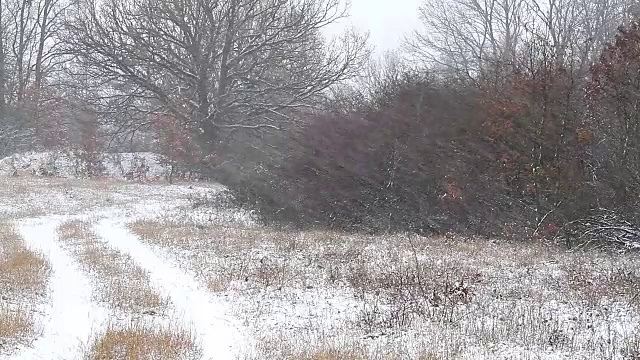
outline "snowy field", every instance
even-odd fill
[[[250,213],[214,205],[225,189],[215,184],[140,184],[111,179],[87,180],[22,176],[0,178],[0,359],[402,359],[640,359],[640,261],[637,256],[579,252],[569,253],[548,245],[476,241],[470,239],[351,235],[321,231],[298,232],[269,229],[256,224]]]
[[[43,176],[52,176],[64,178],[86,178],[88,173],[109,178],[136,180],[159,180],[167,177],[170,172],[170,167],[163,163],[161,157],[157,154],[146,152],[130,153],[88,154],[76,151],[51,151],[49,152],[32,152],[17,154],[0,159],[0,175],[7,176],[32,175]]]

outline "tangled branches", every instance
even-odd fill
[[[636,251],[640,250],[640,227],[628,221],[622,216],[614,211],[603,209],[589,217],[568,223],[564,228],[564,237],[566,242],[570,247],[579,248],[595,248],[615,250],[621,252]]]

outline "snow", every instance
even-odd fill
[[[50,360],[82,358],[95,338],[115,323],[126,323],[127,317],[96,302],[93,292],[95,280],[88,277],[70,253],[71,249],[61,246],[56,230],[63,222],[77,219],[97,221],[94,230],[99,237],[115,250],[130,255],[139,266],[148,272],[152,287],[162,296],[170,299],[170,307],[162,318],[144,318],[146,325],[183,329],[194,336],[203,360],[216,359],[236,359],[248,342],[239,321],[229,315],[227,300],[213,295],[191,275],[181,270],[179,265],[171,255],[148,247],[127,230],[127,223],[136,220],[179,214],[178,210],[188,204],[190,198],[224,191],[224,187],[216,185],[188,185],[154,186],[135,184],[126,184],[110,190],[105,194],[103,190],[52,187],[34,178],[32,192],[15,196],[0,192],[0,197],[10,205],[0,208],[3,214],[20,214],[13,207],[18,207],[24,211],[35,205],[51,215],[21,219],[17,221],[17,227],[28,248],[45,256],[51,264],[52,273],[49,285],[49,298],[36,315],[43,331],[31,344],[23,345],[10,355],[0,354],[0,360]],[[22,186],[23,180],[14,180]]]
[[[18,228],[28,247],[45,255],[51,263],[50,299],[37,317],[44,326],[38,340],[1,360],[42,359],[77,359],[115,316],[112,310],[106,310],[90,295],[97,282],[87,276],[68,253],[70,248],[59,246],[55,228],[62,222],[80,217],[90,219],[99,238],[108,246],[130,256],[138,266],[147,271],[152,289],[171,301],[161,316],[144,317],[150,326],[172,324],[193,334],[203,359],[276,359],[290,348],[295,356],[327,344],[340,349],[363,349],[373,357],[415,358],[421,353],[471,359],[543,358],[547,359],[622,358],[629,342],[639,337],[640,312],[621,295],[626,288],[622,282],[605,296],[597,294],[597,285],[612,286],[611,281],[628,281],[632,287],[640,274],[640,263],[637,259],[585,253],[579,256],[526,245],[445,241],[441,239],[416,239],[417,255],[402,236],[371,237],[320,232],[279,232],[256,225],[250,212],[210,205],[218,194],[224,196],[225,187],[216,184],[154,185],[116,182],[115,186],[94,181],[19,177],[2,179],[4,192],[0,190],[0,214],[32,218],[18,221]],[[435,290],[465,274],[482,274],[477,283],[469,283],[473,297],[471,303],[433,310],[433,318],[415,317],[407,327],[383,325],[396,310],[391,291],[383,289],[380,297],[374,291],[381,281],[414,269],[413,260],[425,265],[425,276]],[[132,233],[128,223],[142,219],[157,219],[160,226],[186,226],[185,240],[176,245],[155,243]],[[115,319],[124,323],[134,315],[117,313]],[[222,287],[207,289],[207,284],[219,279]],[[35,206],[40,214],[28,213]],[[625,276],[612,276],[623,269]],[[352,282],[364,281],[358,288]]]
[[[11,176],[16,175],[16,170],[38,175],[43,175],[67,178],[88,178],[87,164],[79,154],[71,151],[50,151],[48,152],[29,152],[10,156],[0,160],[0,175]],[[161,179],[168,176],[170,169],[162,163],[162,157],[158,154],[147,152],[136,152],[134,153],[118,153],[96,154],[102,176],[114,178],[126,179],[132,176],[147,179]]]
[[[103,164],[106,176],[124,178],[126,174],[130,172],[138,166],[142,165],[146,166],[145,177],[149,179],[160,179],[167,176],[170,170],[167,166],[162,164],[160,155],[158,154],[147,152],[138,152],[136,153],[116,153],[104,155]]]
[[[114,248],[131,256],[143,269],[147,270],[156,288],[160,289],[163,294],[169,296],[174,305],[177,316],[183,323],[184,328],[193,330],[200,342],[204,359],[233,359],[237,357],[239,348],[242,344],[242,339],[237,322],[225,313],[228,312],[225,305],[219,301],[214,300],[210,294],[193,278],[181,270],[179,266],[167,257],[160,257],[147,247],[135,236],[128,231],[123,219],[103,219],[96,227],[97,233]]]
[[[44,327],[42,336],[35,340],[31,347],[22,349],[14,359],[27,360],[46,360],[69,359],[69,355],[77,353],[88,343],[92,334],[99,330],[105,325],[107,318],[107,311],[91,301],[92,289],[90,280],[84,276],[75,262],[57,243],[55,228],[62,222],[62,217],[46,217],[42,218],[20,221],[18,229],[28,247],[32,250],[47,255],[52,268],[50,301],[46,306],[43,321]]]

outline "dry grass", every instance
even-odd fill
[[[263,245],[274,247],[283,252],[290,252],[308,249],[308,244],[331,243],[338,240],[343,236],[337,233],[317,232],[308,232],[302,233],[276,230],[267,228],[245,227],[234,227],[215,225],[204,226],[170,221],[140,220],[130,224],[130,228],[135,234],[152,244],[167,247],[173,247],[191,250],[197,248],[220,251],[228,254],[239,251],[245,251],[258,248]]]
[[[149,244],[185,254],[191,257],[189,264],[194,272],[203,277],[212,292],[222,292],[231,288],[233,284],[241,282],[251,287],[262,288],[281,289],[289,287],[306,287],[308,283],[304,269],[292,266],[289,260],[291,254],[303,254],[316,250],[318,246],[327,248],[329,253],[334,244],[344,244],[347,236],[342,234],[326,232],[292,232],[261,228],[239,228],[214,225],[205,226],[165,221],[156,221],[145,220],[132,223],[129,229]],[[347,257],[359,254],[367,239],[363,238],[356,243],[348,242],[352,248],[346,250]]]
[[[288,232],[262,228],[236,228],[216,226],[199,226],[184,223],[143,221],[133,224],[132,230],[149,243],[169,249],[205,279],[211,291],[233,293],[237,316],[255,325],[258,333],[284,332],[280,342],[270,338],[258,340],[259,358],[307,359],[320,358],[365,358],[394,359],[398,358],[453,359],[468,356],[483,358],[500,358],[497,354],[512,353],[512,358],[533,359],[541,353],[572,354],[581,359],[611,358],[612,354],[633,353],[636,340],[628,330],[640,325],[640,264],[637,258],[590,252],[570,253],[553,244],[500,242],[456,237],[426,238],[402,235],[380,236],[353,235],[319,231]],[[351,307],[348,316],[343,316],[343,307],[311,316],[303,315],[336,300]],[[335,346],[325,346],[317,339],[336,332],[347,334],[349,340]],[[384,341],[368,339],[369,334],[387,333]],[[275,311],[285,320],[277,324],[270,322]],[[299,325],[303,318],[307,323],[301,332]]]
[[[37,330],[33,312],[29,310],[35,301],[46,293],[50,272],[50,267],[47,261],[41,256],[32,252],[25,248],[19,236],[11,224],[4,222],[0,224],[0,294],[3,302],[0,302],[0,350],[3,343],[23,342],[34,336]]]
[[[257,334],[257,346],[255,353],[250,355],[245,355],[244,360],[278,359],[285,360],[364,360],[369,358],[364,348],[357,346],[348,347],[344,346],[344,341],[333,341],[324,337],[317,337],[310,334],[306,334],[298,338],[290,338],[286,334],[279,332],[275,332],[271,334]]]
[[[419,360],[436,360],[459,359],[459,354],[450,353],[443,355],[441,351],[432,351],[426,347],[422,347],[409,354],[391,346],[383,345],[375,349],[368,349],[366,344],[359,343],[353,339],[329,339],[312,335],[308,337],[304,335],[296,337],[286,337],[283,333],[276,336],[264,335],[258,337],[258,346],[255,354],[244,356],[245,360],[348,360],[365,360],[369,359],[390,360],[412,359]],[[437,348],[441,344],[433,344],[433,348]]]
[[[3,191],[16,191],[20,194],[27,194],[44,187],[55,188],[88,188],[100,190],[111,190],[120,185],[126,185],[130,183],[128,181],[112,178],[101,178],[88,180],[71,178],[43,177],[33,176],[30,172],[26,172],[19,170],[17,177],[0,177],[0,185],[3,185]]]
[[[3,343],[22,340],[34,335],[36,328],[33,312],[20,308],[12,308],[6,305],[0,304],[0,349],[3,349]]]
[[[69,213],[78,212],[99,205],[108,205],[111,186],[105,186],[99,181],[89,181],[51,178],[26,177],[0,177],[0,203],[5,213],[2,217],[15,219],[36,217],[54,213]]]
[[[185,331],[173,329],[164,329],[156,330],[147,328],[143,324],[138,323],[122,328],[110,328],[95,340],[84,359],[91,360],[155,360],[159,359],[166,360],[193,358],[197,358],[198,349],[193,336]]]
[[[175,222],[162,222],[147,220],[141,220],[130,224],[131,231],[150,245],[187,253],[197,257],[188,262],[192,270],[203,277],[204,281],[212,292],[222,292],[228,290],[232,281],[239,281],[249,277],[251,272],[250,268],[254,262],[249,256],[245,258],[246,262],[239,263],[235,261],[229,262],[229,267],[233,265],[234,269],[222,269],[223,263],[212,264],[208,261],[216,259],[198,255],[213,251],[218,253],[224,248],[225,253],[231,254],[235,252],[239,254],[256,246],[260,239],[255,232],[249,229],[233,230],[233,233],[225,231],[224,227],[207,227],[188,225]],[[216,267],[219,271],[211,271],[211,267]]]
[[[321,349],[319,350],[307,353],[297,353],[285,358],[293,360],[295,359],[304,360],[364,360],[368,358],[352,351],[347,350],[331,349]]]
[[[21,177],[0,177],[0,214],[4,220],[8,218],[14,219],[29,218],[54,214],[78,214],[94,209],[134,202],[138,199],[143,200],[150,194],[159,195],[158,186],[144,186],[122,180],[106,178],[88,179],[73,179],[46,177],[23,176]],[[176,194],[167,195],[168,198],[175,198]]]
[[[45,292],[48,278],[49,268],[47,262],[40,256],[22,247],[18,247],[11,250],[9,250],[7,255],[0,260],[0,288],[3,292],[16,293],[21,293],[27,291],[36,294],[42,294]]]
[[[270,359],[297,360],[366,360],[367,357],[349,350],[327,349],[321,349],[316,351],[306,352],[296,352],[282,356],[274,357],[270,357]]]
[[[165,308],[168,303],[168,299],[162,297],[149,286],[150,281],[147,272],[137,266],[131,257],[108,247],[104,242],[100,241],[91,229],[91,224],[85,221],[69,221],[62,224],[58,230],[60,239],[72,248],[79,262],[94,275],[99,284],[98,288],[100,300],[105,302],[114,308],[139,312],[148,310]]]
[[[4,222],[0,224],[0,291],[3,293],[13,293],[18,294],[24,292],[28,292],[34,294],[44,294],[49,278],[50,268],[47,261],[41,256],[32,252],[25,248],[13,225]]]
[[[519,358],[534,358],[541,353],[574,354],[575,358],[597,359],[623,353],[626,341],[634,335],[628,331],[637,326],[640,315],[633,303],[634,289],[639,289],[638,274],[640,263],[635,259],[599,253],[568,253],[558,247],[537,243],[501,243],[464,239],[390,238],[376,243],[377,254],[370,251],[344,271],[345,277],[364,305],[359,318],[360,326],[368,332],[406,330],[429,327],[429,334],[448,334],[439,340],[436,348],[426,346],[427,350],[443,358],[453,358],[471,342],[478,347],[474,356],[496,358],[488,350],[500,343],[508,349],[515,344],[526,347],[518,353]]]
[[[194,246],[214,246],[217,248],[223,245],[227,245],[245,249],[254,247],[261,238],[260,233],[252,229],[244,229],[228,228],[220,226],[202,226],[190,225],[169,221],[140,220],[130,224],[130,229],[137,235],[141,237],[148,242],[158,246],[171,247],[190,249]],[[194,243],[194,239],[199,239],[200,241]],[[207,239],[212,240],[207,243]]]

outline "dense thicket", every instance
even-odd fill
[[[582,149],[575,135],[577,128],[564,117],[559,104],[547,104],[547,124],[536,124],[539,108],[537,91],[552,91],[546,88],[531,90],[526,74],[514,74],[513,83],[502,85],[501,95],[495,90],[448,83],[427,76],[407,76],[375,96],[364,109],[305,116],[304,128],[290,138],[295,145],[290,154],[273,163],[268,171],[235,187],[239,195],[252,196],[267,220],[309,226],[326,225],[353,230],[380,231],[416,231],[422,233],[455,231],[489,235],[523,234],[526,228],[535,228],[545,215],[559,207],[565,209],[547,220],[569,219],[569,212],[588,209],[592,202],[583,194],[584,166],[576,156]],[[562,76],[547,74],[557,82],[563,82]],[[565,137],[557,128],[563,124]]]
[[[426,76],[424,72],[407,71],[377,83],[374,91],[350,100],[354,106],[314,115],[305,115],[303,129],[287,135],[293,145],[288,156],[279,156],[268,171],[235,187],[236,192],[259,208],[267,221],[307,226],[329,226],[358,231],[412,231],[426,233],[451,231],[494,236],[559,236],[568,238],[620,229],[620,222],[608,224],[613,210],[620,217],[636,221],[639,173],[637,169],[639,116],[636,98],[640,89],[640,31],[637,23],[620,28],[613,42],[587,72],[573,62],[561,62],[546,43],[531,42],[499,77],[487,77],[468,82],[449,76]],[[584,228],[576,229],[577,221],[588,217],[593,221],[580,222]],[[628,221],[621,233],[628,237]],[[585,228],[598,222],[599,230]],[[602,213],[602,222],[595,219]]]

